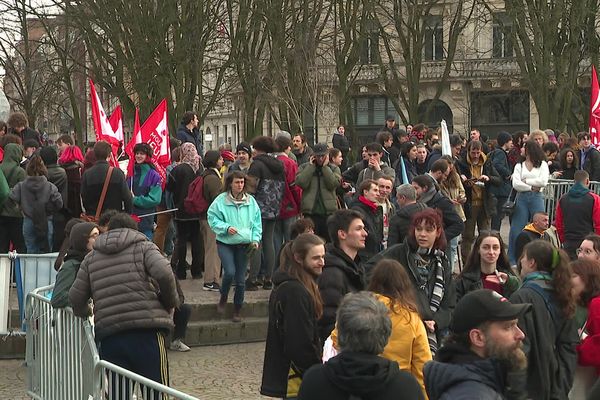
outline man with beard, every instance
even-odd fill
[[[519,397],[518,390],[512,385],[516,377],[521,376],[527,365],[527,360],[522,348],[522,343],[525,336],[517,325],[519,317],[531,309],[531,304],[512,304],[498,293],[488,289],[481,289],[470,292],[461,299],[456,306],[450,328],[451,332],[444,345],[437,353],[436,361],[428,362],[424,368],[425,385],[429,398],[442,400],[474,398],[485,400],[498,400]]]

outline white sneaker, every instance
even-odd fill
[[[185,344],[179,339],[175,340],[171,343],[169,348],[174,351],[185,352],[190,351],[190,347]]]

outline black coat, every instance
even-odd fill
[[[406,270],[410,278],[417,295],[417,303],[422,320],[434,320],[436,323],[436,330],[438,334],[438,343],[441,343],[439,339],[441,339],[440,333],[449,327],[452,312],[455,306],[456,300],[456,296],[454,283],[452,279],[452,269],[449,265],[447,258],[444,256],[442,262],[444,284],[445,290],[440,306],[434,314],[430,308],[430,300],[435,282],[436,271],[431,269],[426,284],[421,284],[418,273],[411,254],[415,252],[406,241],[404,243],[395,245],[388,248],[366,262],[365,269],[368,274],[381,259],[392,259],[398,261]]]
[[[91,169],[86,170],[82,177],[81,190],[81,199],[87,215],[95,215],[109,167],[108,162],[99,159]],[[127,185],[123,172],[118,168],[114,168],[109,183],[102,209],[102,212],[111,209],[131,213],[132,209],[132,195]]]
[[[474,290],[483,289],[483,283],[481,277],[481,270],[480,266],[477,266],[476,270],[468,271],[464,271],[455,279],[456,293],[456,297],[457,303],[466,294]],[[506,269],[499,266],[497,271],[507,273],[510,277],[514,277],[514,281],[509,279],[510,283],[514,282],[514,286],[510,284],[504,283],[502,295],[507,298],[518,288],[519,284],[518,278],[510,268]]]
[[[565,318],[555,302],[551,301],[553,307],[555,311],[555,318],[553,318],[542,296],[530,288],[522,287],[510,297],[510,302],[516,304],[532,303],[532,310],[522,316],[519,320],[519,327],[525,335],[523,343],[528,360],[527,390],[531,399],[540,400],[568,399],[568,394],[572,386],[577,362],[576,346],[579,342],[576,322],[572,319]],[[551,293],[553,289],[542,281],[535,280],[535,283]]]
[[[454,204],[445,196],[441,192],[437,191],[434,195],[426,204],[429,208],[439,209],[442,213],[445,237],[449,241],[463,232],[464,228],[464,223],[463,221],[456,211]]]
[[[309,400],[347,400],[351,394],[362,400],[394,400],[398,399],[409,400],[418,400],[423,399],[423,393],[416,379],[409,372],[400,371],[397,363],[375,355],[349,352],[343,352],[323,364],[312,366],[306,373],[300,389],[298,399]]]
[[[340,249],[328,243],[326,250],[325,263],[322,273],[318,279],[318,284],[323,303],[323,315],[319,321],[319,333],[323,343],[331,333],[335,325],[336,315],[337,309],[343,298],[348,293],[365,290],[366,286],[365,272],[359,262],[359,257],[355,260],[350,259],[350,257]]]
[[[390,219],[388,235],[388,247],[397,244],[402,243],[408,234],[408,232],[412,217],[414,214],[423,210],[428,207],[424,203],[416,202],[417,203],[410,204],[400,208],[398,210]]]
[[[187,196],[190,184],[201,174],[201,168],[195,173],[190,165],[185,163],[179,163],[170,173],[167,180],[166,190],[172,193],[174,206],[179,209],[175,213],[175,220],[198,220],[200,217],[186,213],[184,209],[184,201]]]
[[[489,176],[489,181],[485,182],[485,189],[484,193],[483,206],[486,212],[488,218],[496,214],[497,206],[497,199],[493,192],[492,187],[502,185],[503,181],[489,158],[484,163],[482,169],[482,174]],[[465,175],[468,179],[472,178],[470,167],[465,157],[458,160],[457,165],[458,173],[461,175]],[[472,188],[464,184],[467,199],[466,203],[463,206],[466,215],[468,219],[471,213],[472,193]]]
[[[498,173],[502,181],[499,185],[492,185],[490,190],[496,197],[503,198],[508,198],[512,188],[511,179],[513,170],[510,165],[507,152],[500,148],[497,148],[488,154],[488,159],[490,159],[494,167]]]
[[[363,216],[363,222],[368,235],[365,242],[365,248],[359,251],[360,258],[366,260],[378,253],[382,250],[383,232],[383,210],[381,206],[377,206],[376,210],[374,211],[369,207],[357,199],[352,203],[351,208],[360,212]]]
[[[586,170],[589,174],[591,181],[600,181],[600,152],[594,148],[591,148],[588,152],[584,164],[582,165],[582,169]],[[579,156],[581,160],[581,151]]]
[[[316,314],[312,300],[309,293],[302,283],[282,271],[277,271],[272,278],[275,287],[270,296],[269,303],[269,319],[261,389],[261,394],[272,397],[287,397],[288,382],[290,367],[300,378],[313,365],[321,363],[322,346],[318,335]]]
[[[351,183],[355,185],[358,180],[359,175],[362,170],[368,167],[368,161],[363,160],[354,164],[349,168],[345,171],[343,171],[342,176],[345,181]]]
[[[494,359],[483,359],[468,349],[456,344],[449,344],[444,346],[439,350],[435,361],[428,362],[424,368],[424,377],[426,389],[430,400],[476,399],[481,400],[505,400],[507,373],[504,365]]]
[[[182,143],[182,144],[187,142],[192,143],[196,147],[197,153],[201,156],[203,156],[203,147],[201,137],[201,132],[196,128],[190,131],[182,122],[177,129],[177,137]]]

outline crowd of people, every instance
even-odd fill
[[[59,252],[53,307],[72,307],[77,316],[94,314],[101,357],[159,382],[168,383],[166,348],[186,352],[185,331],[191,312],[178,281],[196,278],[203,290],[220,293],[216,311],[224,313],[234,286],[232,321],[241,322],[245,291],[270,290],[268,329],[260,393],[271,397],[309,399],[388,398],[433,399],[476,398],[487,399],[543,399],[600,398],[600,384],[579,382],[576,372],[586,367],[600,368],[598,341],[600,327],[600,196],[589,189],[591,181],[600,181],[600,155],[587,133],[555,135],[551,130],[499,134],[491,141],[474,128],[468,139],[450,134],[451,154],[442,154],[440,133],[421,124],[400,129],[391,117],[351,164],[352,148],[344,126],[338,126],[330,143],[309,144],[305,135],[280,132],[274,137],[261,136],[238,144],[204,152],[196,113],[187,112],[172,142],[172,164],[165,169],[153,163],[152,147],[137,143],[128,171],[111,166],[112,146],[100,140],[84,153],[67,134],[59,137],[55,146],[44,144],[22,115],[11,116],[7,125],[0,122],[0,252],[38,253]],[[553,177],[572,180],[570,191],[556,201],[555,220],[550,221],[544,203],[543,191]],[[507,218],[510,222],[508,243],[499,233]],[[171,330],[171,343],[164,341]]]

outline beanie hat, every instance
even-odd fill
[[[51,147],[47,146],[40,148],[39,154],[43,161],[46,166],[51,165],[57,164],[58,159],[58,155],[55,149]]]
[[[501,147],[502,146],[508,142],[512,140],[512,136],[508,133],[503,131],[499,133],[496,140],[497,140],[497,145]]]
[[[221,156],[221,152],[220,152],[216,150],[211,150],[206,152],[202,161],[202,165],[203,164],[205,168],[215,168],[219,159]]]
[[[70,249],[80,253],[84,254],[88,252],[87,246],[89,239],[90,234],[94,228],[98,228],[95,223],[87,222],[83,222],[77,224],[72,227],[69,239],[70,241]]]
[[[221,156],[222,156],[224,160],[233,161],[235,161],[235,156],[231,151],[227,150],[223,150],[222,152],[221,150]]]
[[[241,143],[237,145],[236,149],[236,153],[240,151],[244,151],[245,152],[250,156],[252,155],[252,151],[249,144],[245,142],[241,142]]]

